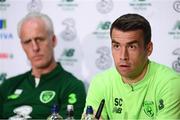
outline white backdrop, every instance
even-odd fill
[[[30,69],[29,63],[20,45],[20,41],[16,31],[18,21],[27,13],[34,10],[48,14],[53,20],[55,30],[58,40],[58,44],[55,51],[56,60],[61,62],[64,68],[73,73],[77,77],[88,84],[94,75],[114,65],[113,64],[111,54],[109,32],[110,25],[116,18],[126,13],[139,13],[148,19],[152,27],[152,39],[154,46],[153,54],[149,58],[153,60],[173,68],[175,71],[180,72],[180,0],[0,0],[0,81],[24,72]]]

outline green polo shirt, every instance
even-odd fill
[[[105,99],[105,105],[102,113],[102,117],[106,119],[109,117],[111,119],[168,119],[180,119],[180,75],[176,73],[169,68],[163,65],[158,64],[150,61],[148,65],[148,69],[146,74],[144,78],[138,82],[134,84],[127,84],[123,82],[121,77],[115,68],[112,68],[104,72],[99,74],[92,80],[89,88],[87,97],[86,102],[86,106],[91,105],[96,112],[102,98]]]
[[[59,63],[56,68],[51,72],[47,74],[45,74],[41,76],[39,85],[35,88],[35,79],[33,75],[32,77],[31,71],[29,71],[23,74],[11,78],[6,80],[1,84],[0,89],[0,118],[15,118],[21,116],[25,118],[35,118],[44,119],[48,117],[51,113],[51,108],[53,104],[57,104],[59,107],[59,111],[60,115],[64,118],[66,118],[66,113],[67,105],[69,104],[73,104],[74,106],[74,118],[79,119],[81,116],[85,104],[85,100],[86,94],[84,85],[82,81],[74,77],[74,76],[63,69]]]

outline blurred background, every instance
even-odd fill
[[[55,49],[55,54],[56,60],[60,62],[65,69],[71,72],[85,83],[87,87],[89,83],[94,75],[107,69],[114,65],[111,54],[111,42],[109,32],[110,27],[113,21],[120,16],[127,13],[137,13],[142,15],[149,20],[152,28],[152,39],[154,47],[153,52],[150,59],[173,68],[173,71],[180,72],[180,0],[0,0],[0,82],[7,78],[23,73],[30,69],[30,65],[21,47],[19,39],[17,35],[17,22],[29,12],[33,11],[42,12],[50,16],[54,24],[55,33],[58,39],[58,44]]]

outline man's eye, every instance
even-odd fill
[[[131,48],[135,48],[135,46],[133,45],[128,46]]]
[[[46,39],[42,38],[37,38],[36,41],[38,42],[42,42]]]
[[[119,44],[113,44],[113,48],[117,49],[121,46]]]
[[[128,48],[133,49],[137,48],[137,45],[132,44],[134,45],[129,45]]]
[[[31,42],[31,40],[26,40],[21,43],[26,44],[27,44]]]

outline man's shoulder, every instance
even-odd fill
[[[171,87],[173,85],[180,84],[180,74],[176,72],[172,69],[169,67],[165,65],[153,62],[151,64],[150,72],[151,71],[149,75],[150,79],[151,78],[156,80],[153,82],[157,83],[158,86],[159,84],[159,89],[161,85],[163,89],[164,88],[166,87],[164,86],[169,86]]]
[[[170,77],[176,77],[180,76],[180,74],[176,72],[171,68],[165,65],[151,61],[150,66],[151,64],[151,72],[156,73],[157,76],[162,77],[167,77],[165,78]]]
[[[63,73],[64,78],[71,81],[80,81],[74,74],[68,71],[64,70]]]
[[[0,87],[4,89],[8,89],[13,87],[14,86],[15,86],[21,82],[23,80],[24,80],[28,73],[27,71],[26,73],[24,73],[14,76],[10,77],[6,79],[2,82]]]
[[[110,68],[102,72],[97,74],[93,77],[92,81],[96,81],[105,83],[105,82],[109,83],[107,82],[112,82],[112,79],[116,79],[118,75],[118,78],[120,76],[115,67],[111,67],[113,68]]]
[[[26,77],[27,77],[29,70],[28,72],[22,73],[15,76],[10,77],[5,80],[6,81],[10,83],[15,81],[19,81],[25,78]]]
[[[82,85],[83,83],[83,81],[77,77],[77,76],[70,72],[66,70],[62,70],[64,71],[60,74],[62,75],[61,78],[61,79],[65,79],[63,80],[65,84],[69,85],[70,84],[74,85],[74,84],[78,85]]]
[[[19,74],[8,78],[7,80],[10,80],[22,78],[28,75],[29,74],[29,70],[28,72],[21,73]]]
[[[102,72],[97,74],[96,76],[99,77],[104,77],[117,75],[117,71],[115,67],[111,67],[113,68],[110,68]]]

